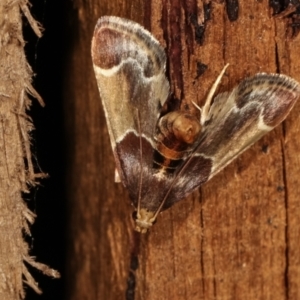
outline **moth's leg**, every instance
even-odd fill
[[[199,106],[193,101],[192,100],[193,105],[200,111],[201,114],[202,112],[202,108]]]
[[[120,183],[121,181],[121,179],[118,171],[116,167],[115,170],[114,179],[115,183]]]
[[[226,64],[221,72],[214,83],[210,90],[205,103],[201,110],[201,117],[200,121],[201,125],[204,125],[205,121],[206,122],[211,105],[212,100],[215,92],[221,80],[221,79],[225,72],[229,64]]]

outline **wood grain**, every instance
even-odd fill
[[[237,21],[229,22],[224,1],[211,1],[209,18],[204,22],[204,12],[210,2],[172,0],[167,1],[153,0],[146,3],[142,1],[86,1],[76,0],[74,4],[74,17],[70,27],[76,34],[69,36],[70,51],[67,58],[65,101],[66,127],[68,145],[68,175],[67,179],[69,204],[69,241],[67,275],[68,281],[68,299],[125,299],[133,240],[131,215],[132,209],[125,189],[119,184],[114,183],[114,163],[106,126],[93,72],[90,54],[90,43],[94,26],[99,16],[106,15],[115,15],[129,18],[142,24],[165,46],[168,57],[168,74],[174,95],[188,105],[193,101],[202,104],[208,90],[225,63],[231,63],[219,91],[229,90],[244,77],[259,72],[282,72],[300,81],[300,36],[292,37],[287,34],[288,18],[274,18],[268,1],[239,1],[239,15]],[[298,103],[284,123],[266,136],[198,191],[191,196],[160,215],[157,222],[148,234],[141,236],[138,268],[134,273],[136,282],[135,299],[296,299],[300,296],[300,264],[299,249],[300,243],[299,158],[299,118],[300,104]],[[197,65],[200,61],[208,67],[204,74],[197,76]],[[203,25],[205,30],[202,44],[196,38]]]

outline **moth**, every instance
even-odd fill
[[[150,33],[137,23],[119,17],[105,16],[98,20],[93,36],[91,49],[93,65],[106,119],[117,172],[123,184],[128,190],[135,209],[135,229],[144,234],[155,222],[159,213],[184,198],[197,188],[206,182],[265,134],[281,123],[286,117],[300,95],[300,84],[286,75],[260,73],[243,80],[232,91],[219,94],[214,97],[214,93],[227,66],[223,70],[208,94],[205,104],[200,110],[201,115],[200,119],[183,110],[164,111],[170,92],[169,83],[165,75],[166,57],[164,50],[157,40]]]

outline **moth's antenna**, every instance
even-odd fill
[[[164,204],[170,193],[178,177],[180,177],[182,173],[186,168],[190,162],[199,146],[201,142],[201,140],[200,140],[195,148],[192,152],[191,154],[181,167],[172,181],[170,186],[162,201],[155,213],[152,219],[155,220],[162,209]]]
[[[139,139],[139,144],[140,162],[139,186],[138,195],[137,211],[137,215],[139,215],[140,211],[141,199],[142,186],[143,178],[142,169],[143,171],[142,164],[143,153],[142,150],[142,139],[141,130],[140,117],[140,113],[138,109],[137,112],[137,120]]]
[[[201,117],[200,122],[202,127],[207,119],[209,111],[214,94],[226,70],[229,65],[228,62],[224,67],[221,72],[218,76],[210,90],[205,102],[204,106],[200,109],[201,113]]]
[[[199,106],[199,110],[201,111],[201,117],[200,122],[202,126],[203,126],[207,118],[211,104],[214,94],[229,64],[226,64],[219,75],[211,88],[204,105],[201,109]],[[164,204],[172,189],[177,179],[187,167],[193,157],[201,142],[201,140],[200,140],[197,145],[194,149],[191,154],[181,167],[174,178],[166,194],[158,208],[155,213],[152,219],[155,220],[162,209]],[[194,105],[198,106],[194,103]]]

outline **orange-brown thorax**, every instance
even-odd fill
[[[162,169],[171,174],[193,148],[194,144],[198,137],[201,129],[200,121],[193,115],[179,111],[175,111],[167,114],[160,119],[157,126],[157,131],[155,136],[156,144],[156,150],[154,154],[154,167],[157,169]]]

